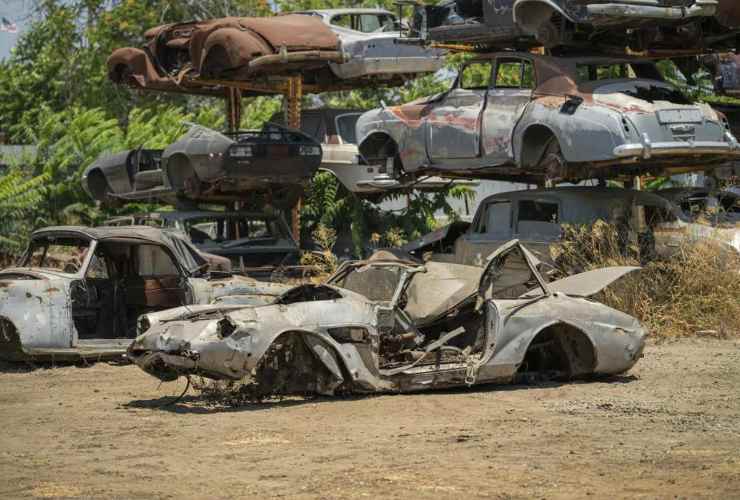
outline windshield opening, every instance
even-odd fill
[[[362,266],[353,268],[345,275],[333,284],[339,287],[357,293],[373,301],[384,302],[390,302],[393,298],[397,289],[401,282],[403,275],[403,268],[399,266]]]
[[[45,269],[72,274],[76,274],[81,270],[91,244],[89,240],[72,237],[54,237],[50,236],[33,240],[22,263],[22,267]]]
[[[192,219],[185,221],[185,228],[193,243],[197,245],[220,243],[238,240],[242,240],[246,243],[258,245],[267,245],[272,243],[277,239],[286,238],[283,230],[277,219],[262,217],[249,218],[241,216],[228,217],[207,216]]]

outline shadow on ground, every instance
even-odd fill
[[[308,404],[340,404],[347,401],[354,401],[376,397],[392,395],[396,397],[423,397],[442,394],[456,395],[465,394],[475,394],[510,391],[524,391],[548,389],[561,387],[565,385],[575,385],[600,383],[613,384],[627,384],[637,381],[638,377],[631,375],[622,375],[569,381],[553,381],[534,384],[520,384],[510,385],[482,384],[478,386],[468,387],[449,388],[430,391],[394,394],[345,395],[332,397],[318,396],[287,396],[283,398],[272,398],[257,402],[246,402],[234,405],[225,403],[214,402],[213,398],[201,395],[165,396],[154,399],[133,400],[119,406],[123,409],[139,409],[164,411],[183,414],[208,414],[230,412],[249,412],[292,407]],[[228,400],[228,393],[224,393],[224,400]]]

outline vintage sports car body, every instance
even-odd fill
[[[361,29],[365,25],[375,25],[381,30],[389,24],[395,26],[395,17],[387,11],[348,9],[344,11],[317,11],[260,18],[234,17],[165,25],[150,29],[145,33],[146,43],[143,48],[121,48],[113,52],[107,61],[110,80],[143,89],[224,95],[219,82],[232,81],[261,83],[271,78],[301,73],[304,83],[316,90],[328,90],[364,86],[371,82],[382,82],[386,84],[400,84],[424,73],[436,71],[443,63],[440,51],[421,47],[405,47],[393,43],[398,33],[390,32],[367,33]],[[347,16],[363,16],[363,25],[358,29],[331,22],[338,15]]]
[[[195,125],[180,139],[163,150],[134,150],[110,155],[105,153],[85,170],[82,181],[84,189],[96,200],[105,201],[120,199],[146,199],[159,198],[170,202],[178,198],[192,198],[202,201],[218,201],[241,194],[258,192],[269,193],[276,206],[291,206],[320,165],[322,157],[321,145],[309,136],[299,131],[273,124],[266,124],[262,130],[223,133]]]
[[[434,172],[460,176],[537,183],[642,174],[646,172],[670,174],[696,170],[707,170],[740,156],[740,150],[725,118],[706,104],[692,102],[662,77],[654,61],[642,59],[597,57],[560,58],[521,53],[497,53],[471,60],[463,66],[456,81],[447,92],[399,106],[385,107],[367,112],[357,122],[357,136],[360,153],[368,165],[385,164],[398,176]]]
[[[138,226],[134,227],[51,227],[34,232],[28,249],[18,266],[0,271],[0,360],[77,360],[82,358],[91,360],[121,356],[131,341],[139,314],[193,304],[208,304],[222,296],[234,293],[244,294],[255,303],[268,302],[287,288],[282,285],[264,283],[226,273],[209,273],[207,263],[202,254],[177,235],[156,228]]]
[[[414,391],[536,378],[569,378],[603,374],[618,374],[629,370],[641,356],[646,332],[634,318],[586,298],[636,268],[604,268],[547,284],[536,270],[536,259],[515,240],[493,253],[486,268],[416,261],[397,257],[389,252],[379,252],[369,260],[344,264],[325,285],[302,285],[291,289],[270,305],[225,309],[216,306],[193,313],[182,308],[141,317],[140,334],[128,350],[128,357],[145,371],[162,380],[172,380],[181,375],[196,374],[217,379],[243,380],[252,385],[256,398],[277,394]]]

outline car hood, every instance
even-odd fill
[[[641,269],[640,267],[630,266],[622,267],[611,267],[593,270],[564,278],[547,284],[549,290],[554,293],[560,293],[571,296],[584,297],[590,297],[597,294],[607,287],[628,274]],[[542,291],[538,288],[523,295],[524,298],[530,298],[542,295]]]

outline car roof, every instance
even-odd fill
[[[37,230],[32,233],[32,238],[50,235],[56,233],[80,236],[95,240],[120,239],[142,239],[151,242],[167,246],[171,245],[169,238],[169,231],[147,226],[104,226],[96,227],[74,226],[52,226]]]
[[[670,204],[666,199],[653,193],[649,192],[620,188],[611,188],[584,186],[570,186],[568,187],[563,187],[527,190],[505,192],[496,194],[489,196],[482,201],[482,204],[498,200],[510,200],[514,201],[531,199],[539,197],[550,197],[564,200],[566,199],[574,201],[597,200],[605,200],[605,199],[630,201],[634,200],[648,202],[660,205]]]
[[[261,212],[241,211],[231,211],[227,212],[213,211],[180,211],[141,213],[130,214],[108,219],[109,221],[122,220],[130,218],[146,218],[154,220],[184,220],[192,218],[215,216],[224,217],[243,217],[258,218],[277,219],[278,215]]]

